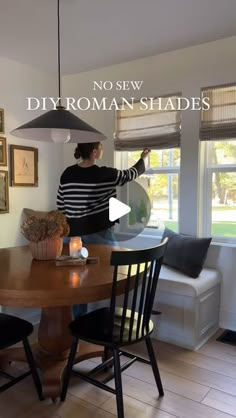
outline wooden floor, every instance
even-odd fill
[[[197,352],[188,351],[178,347],[155,341],[154,342],[165,393],[163,398],[158,399],[157,391],[152,374],[151,368],[147,365],[137,362],[123,373],[123,381],[125,412],[125,418],[171,418],[175,417],[184,418],[226,418],[232,416],[236,417],[236,347],[217,342],[214,337]],[[37,400],[30,376],[19,384],[0,395],[0,418],[84,418],[113,418],[116,413],[116,405],[114,396],[77,379],[73,378],[70,386],[68,398],[65,403],[52,404],[50,400],[41,402]],[[95,365],[93,361],[82,362],[80,367],[87,368]],[[140,353],[145,353],[144,346],[140,345],[136,350]]]

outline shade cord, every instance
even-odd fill
[[[58,82],[59,106],[61,106],[61,70],[60,53],[60,0],[57,0],[57,12],[58,34],[57,38],[58,54]]]

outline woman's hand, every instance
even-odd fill
[[[144,159],[145,160],[148,156],[151,151],[150,149],[146,148],[142,151],[142,152],[140,156],[140,158]]]

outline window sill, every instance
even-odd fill
[[[158,242],[156,241],[161,241],[162,231],[159,231],[159,233],[157,233],[158,229],[157,231],[147,232],[149,233],[144,232],[138,235],[135,235],[131,233],[117,233],[116,235],[120,241],[122,241],[122,237],[124,237],[124,240],[139,239],[145,240],[146,239],[155,241],[156,244]],[[211,243],[211,246],[217,246],[231,248],[236,248],[236,243],[231,241],[225,242],[227,241],[217,241],[213,239]]]
[[[211,243],[211,245],[224,247],[235,248],[236,248],[236,243],[234,242],[218,241],[214,241],[214,239]]]

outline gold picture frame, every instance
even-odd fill
[[[9,213],[9,190],[8,175],[8,171],[0,170],[0,214]]]
[[[5,133],[5,129],[4,114],[4,109],[2,108],[0,108],[0,134],[4,134]]]
[[[0,137],[0,166],[6,166],[7,164],[7,157],[6,142],[6,138],[1,136]]]
[[[37,148],[21,146],[14,145],[10,145],[10,150],[11,172],[11,186],[28,186],[33,187],[31,186],[38,187],[38,150]]]

